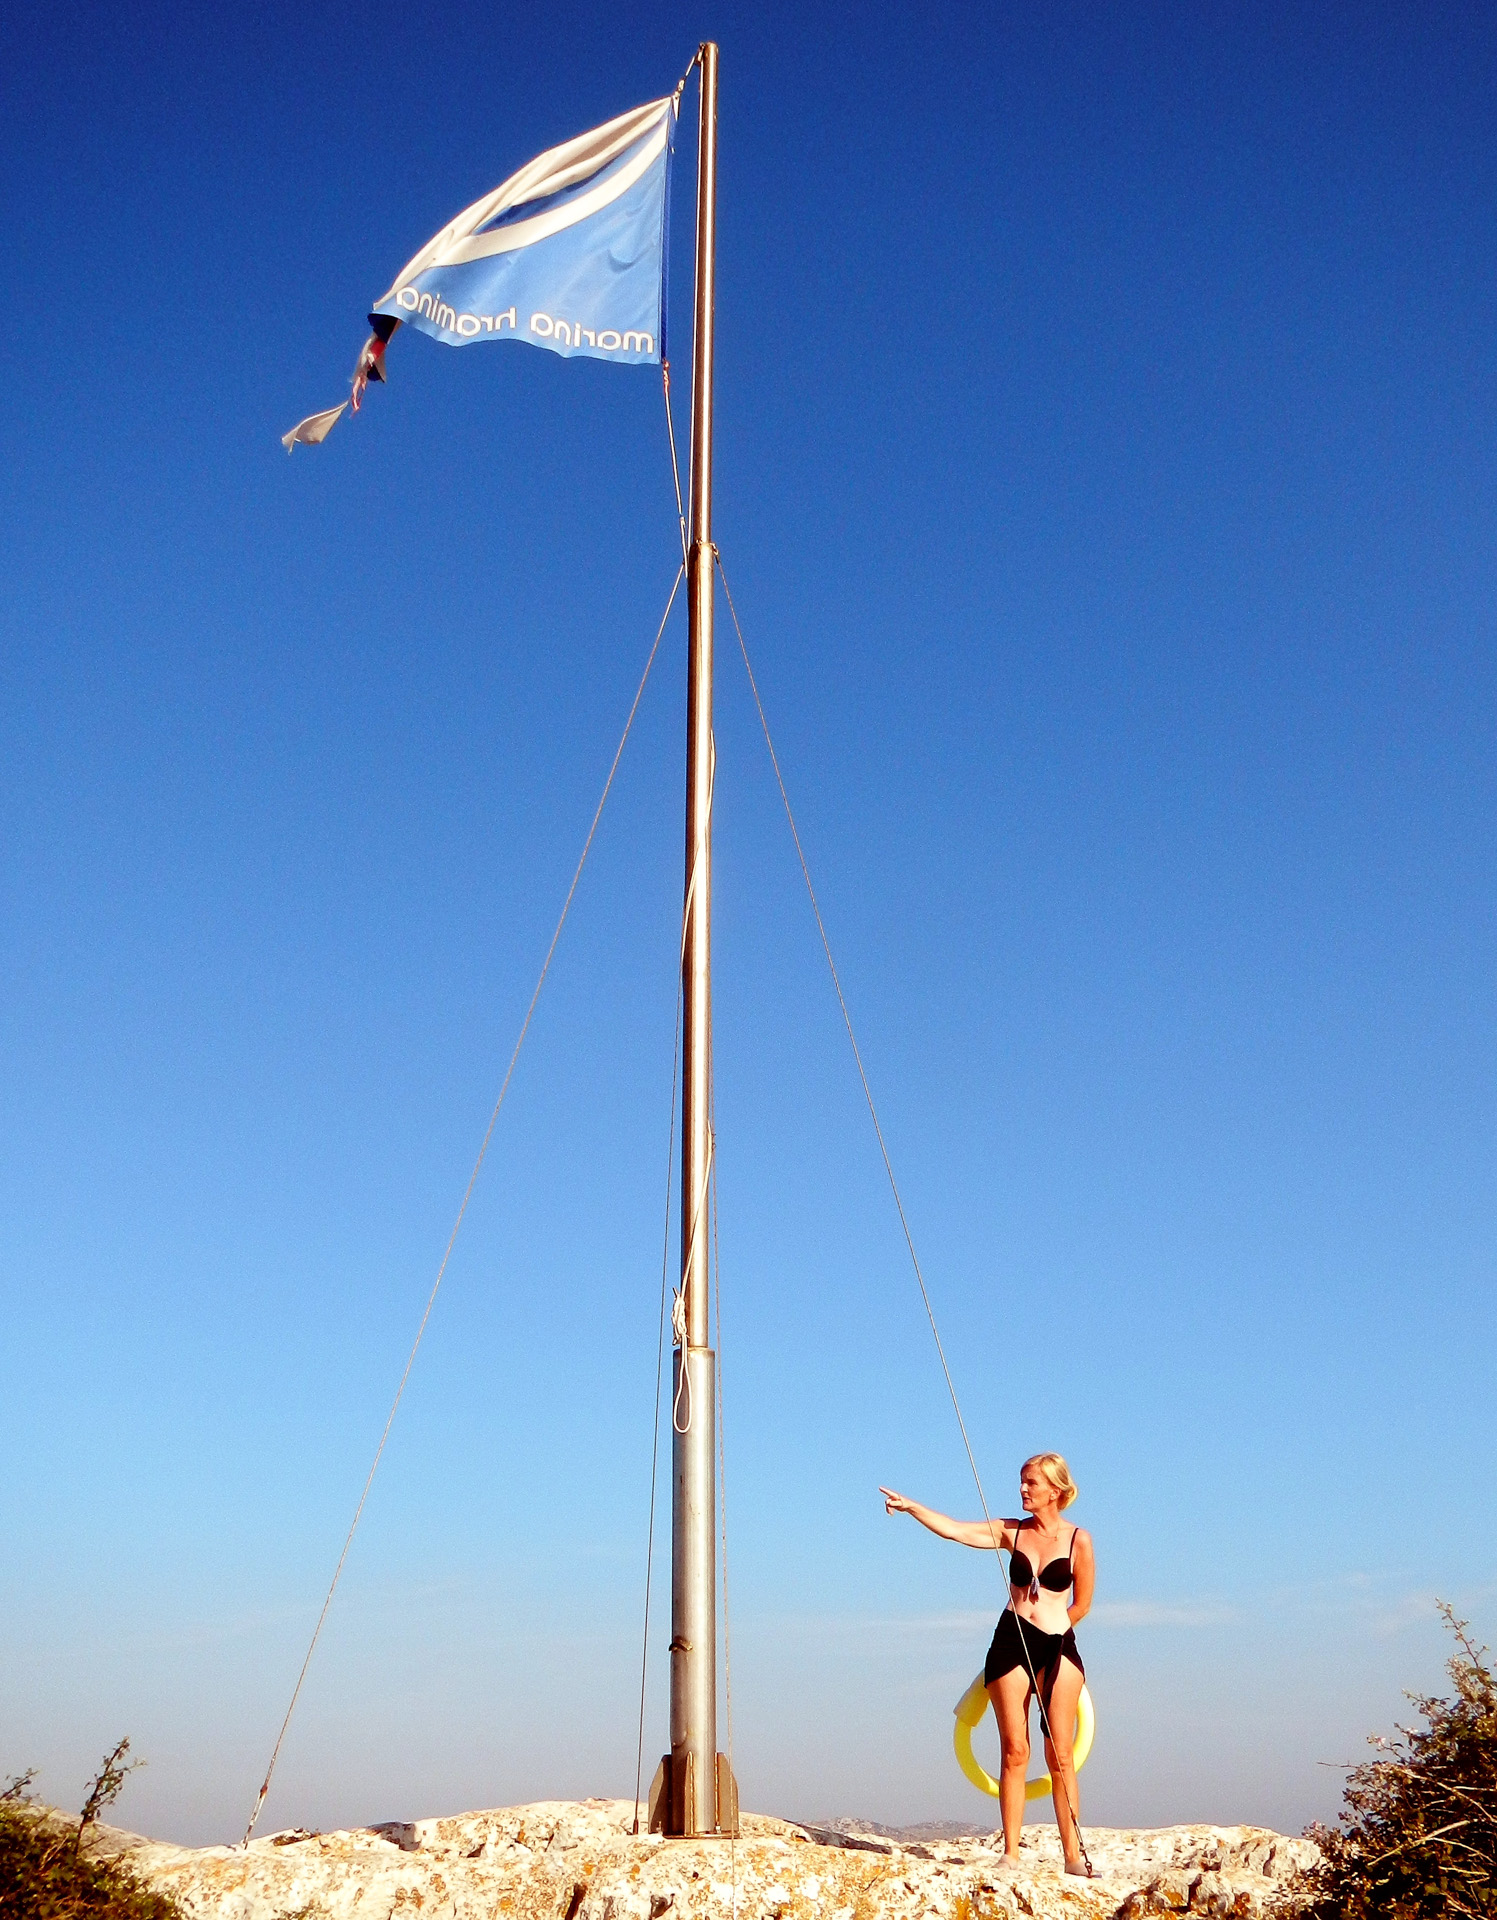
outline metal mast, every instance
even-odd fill
[[[715,1356],[709,1343],[709,1217],[712,1152],[710,928],[713,770],[713,632],[715,552],[712,542],[712,428],[718,46],[706,41],[699,50],[700,124],[697,199],[694,363],[691,446],[691,511],[688,568],[689,636],[685,893],[682,963],[684,1064],[682,1105],[681,1307],[676,1316],[679,1343],[674,1357],[672,1595],[670,1658],[670,1753],[653,1822],[667,1832],[693,1836],[736,1826],[736,1793],[716,1750]]]

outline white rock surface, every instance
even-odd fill
[[[150,1841],[129,1847],[128,1862],[146,1882],[173,1896],[192,1920],[735,1920],[918,1920],[1000,1920],[1000,1916],[1033,1916],[1037,1920],[1133,1920],[1156,1912],[1259,1917],[1295,1869],[1315,1859],[1314,1845],[1257,1828],[1188,1826],[1154,1830],[1086,1830],[1096,1879],[1065,1877],[1054,1827],[1026,1830],[1020,1871],[1003,1871],[1001,1838],[992,1834],[923,1843],[894,1841],[870,1832],[846,1834],[746,1814],[741,1839],[682,1841],[632,1834],[633,1802],[595,1800],[538,1804],[327,1834],[282,1833],[236,1848],[184,1849]]]

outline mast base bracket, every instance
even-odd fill
[[[738,1787],[726,1755],[719,1752],[715,1755],[717,1827],[709,1830],[701,1826],[693,1755],[687,1752],[678,1765],[670,1754],[663,1754],[651,1785],[648,1803],[648,1831],[671,1837],[738,1837],[740,1833]]]

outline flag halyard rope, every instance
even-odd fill
[[[678,569],[576,867],[538,977],[452,1229],[365,1482],[270,1757],[269,1763],[241,1844],[247,1848],[266,1800],[284,1740],[365,1506],[470,1201],[523,1046],[649,678],[677,594],[685,574],[684,564]]]
[[[662,380],[672,473],[674,485],[681,545],[683,569],[688,565],[688,538],[683,496],[671,404],[671,382],[669,360],[662,360]]]
[[[715,1146],[715,1071],[709,1079],[709,1100],[712,1152],[710,1172],[711,1189],[713,1300],[716,1323],[716,1415],[718,1450],[718,1490],[721,1521],[721,1551],[723,1579],[724,1668],[727,1728],[727,1753],[730,1791],[736,1799],[736,1772],[734,1758],[731,1671],[731,1608],[730,1603],[723,1380],[723,1348],[720,1256],[718,1240],[718,1179]],[[730,1804],[731,1824],[729,1828],[731,1900],[730,1920],[737,1920],[738,1885],[736,1868],[737,1806]],[[719,1829],[723,1826],[721,1805],[716,1810]]]
[[[997,1555],[1001,1555],[1001,1525],[996,1531],[946,1355],[866,1072],[800,836],[720,553],[714,546],[714,560],[721,578],[749,683],[831,977],[903,1233],[987,1527]],[[1042,1732],[1047,1741],[1053,1738],[1048,1709],[1023,1632],[1019,1638],[1032,1688],[1038,1704]],[[1077,1810],[1067,1785],[1062,1781],[1077,1843],[1089,1877],[1093,1873]]]
[[[669,1286],[668,1278],[672,1180],[683,995],[679,969],[666,1176],[665,1216],[657,1350],[646,1574],[642,1644],[639,1718],[633,1832],[638,1835],[645,1718],[654,1531],[658,1477],[658,1463],[666,1303]]]

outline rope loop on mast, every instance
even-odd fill
[[[689,1360],[689,1340],[684,1293],[678,1288],[673,1291],[671,1314],[673,1343],[680,1355],[676,1388],[672,1406],[672,1425],[676,1434],[685,1435],[690,1431],[692,1422],[692,1399]],[[685,1419],[681,1412],[684,1401]]]
[[[674,1342],[681,1354],[681,1364],[672,1409],[673,1426],[677,1433],[684,1435],[690,1431],[692,1420],[692,1394],[689,1360],[691,1350],[685,1293],[679,1288],[674,1291],[671,1314]],[[697,1196],[683,1269],[683,1283],[695,1260],[698,1234],[715,1176],[715,1130],[709,1125],[707,1132],[708,1151],[702,1193]],[[685,1417],[680,1416],[684,1401]]]

